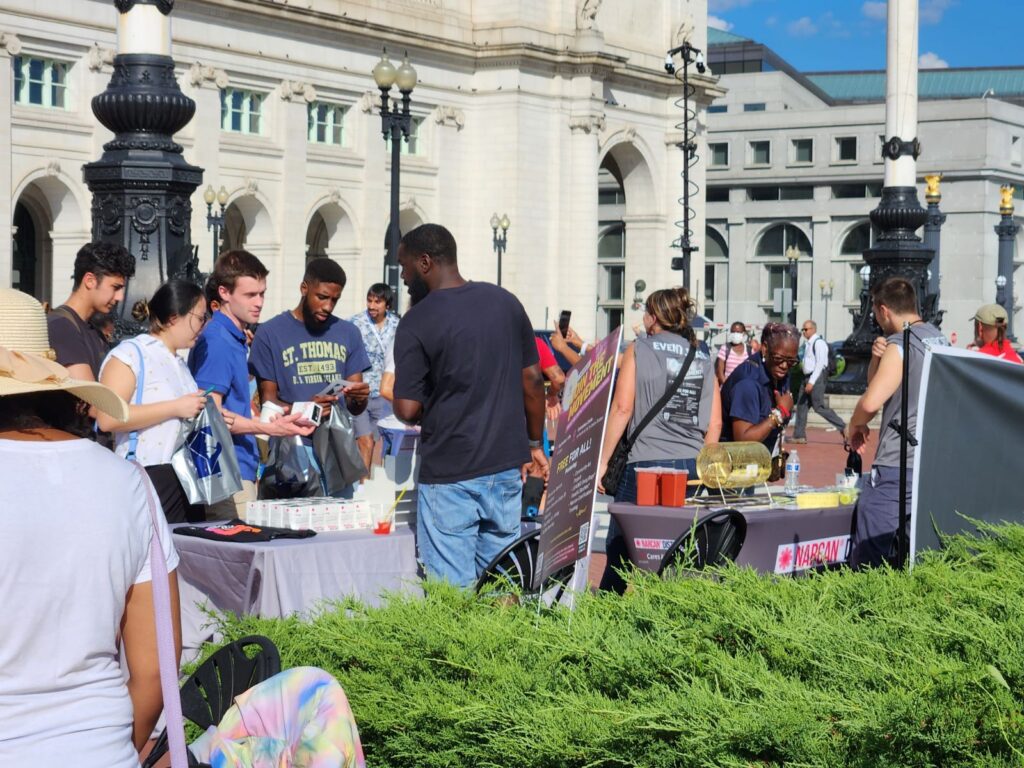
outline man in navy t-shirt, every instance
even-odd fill
[[[369,384],[363,382],[363,373],[371,367],[360,332],[353,323],[332,316],[346,282],[346,275],[341,266],[329,258],[317,258],[308,262],[301,287],[301,301],[295,309],[283,312],[260,326],[254,337],[248,365],[257,379],[261,402],[273,401],[286,407],[298,402],[314,401],[322,405],[324,421],[338,400],[338,396],[319,396],[325,387],[332,382],[343,380],[352,383],[345,391],[345,404],[354,416],[365,409],[369,394]]]
[[[417,518],[418,553],[428,576],[468,588],[498,553],[519,536],[523,476],[527,473],[547,478],[548,464],[541,445],[544,416],[544,389],[532,327],[520,302],[509,292],[488,283],[468,282],[459,274],[454,237],[444,227],[427,223],[404,235],[397,256],[414,305],[400,321],[395,341],[394,413],[404,422],[422,425]]]
[[[313,425],[302,426],[298,415],[285,416],[271,423],[264,423],[252,418],[245,327],[258,321],[263,307],[268,271],[256,257],[243,250],[232,250],[219,256],[211,277],[218,294],[219,308],[200,335],[189,357],[189,367],[200,388],[211,390],[211,396],[222,409],[231,432],[244,487],[235,497],[211,506],[206,512],[209,519],[245,518],[246,503],[256,498],[255,484],[259,453],[253,435],[288,436],[312,434]]]

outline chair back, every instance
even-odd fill
[[[698,520],[693,526],[676,539],[666,552],[658,572],[659,576],[682,569],[702,570],[709,566],[721,566],[735,561],[745,541],[747,522],[741,513],[734,509],[727,509],[713,512]]]
[[[280,654],[272,641],[263,636],[247,636],[220,648],[201,664],[181,687],[182,715],[204,730],[218,723],[233,703],[235,697],[281,671]],[[142,767],[151,768],[167,750],[167,733],[164,729]],[[190,765],[194,763],[190,753]]]

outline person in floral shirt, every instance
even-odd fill
[[[369,288],[366,299],[366,310],[353,316],[349,320],[359,328],[372,368],[364,374],[364,381],[370,384],[370,398],[366,410],[356,418],[356,434],[360,451],[367,466],[371,466],[375,445],[380,440],[376,425],[379,421],[392,413],[391,404],[381,396],[380,387],[389,347],[393,344],[400,317],[391,311],[394,297],[392,289],[387,284],[377,283]]]

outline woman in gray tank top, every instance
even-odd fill
[[[606,429],[598,478],[603,478],[608,458],[623,435],[630,435],[676,379],[695,340],[688,321],[695,307],[684,288],[654,291],[647,299],[643,321],[647,336],[639,338],[624,353]],[[655,466],[689,470],[691,479],[696,477],[696,456],[704,444],[718,442],[721,429],[721,411],[713,361],[703,344],[697,351],[682,384],[639,435],[632,446],[622,480],[617,489],[599,489],[614,495],[616,502],[635,503],[637,495],[635,473],[637,468]],[[612,520],[607,543],[608,563],[600,588],[622,591],[625,585],[613,569],[622,567],[624,554],[621,532]]]

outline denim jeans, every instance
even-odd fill
[[[445,580],[460,587],[470,588],[489,563],[506,547],[518,538],[520,530],[522,483],[519,468],[454,483],[420,483],[418,487],[417,540],[420,560],[428,577]]]
[[[625,541],[620,528],[614,518],[610,519],[606,543],[606,564],[599,586],[600,590],[610,590],[621,594],[625,591],[626,583],[617,571],[623,569],[627,562]],[[696,459],[677,459],[670,460],[642,461],[628,464],[614,496],[615,502],[635,504],[637,496],[635,470],[640,467],[663,467],[688,470],[690,479],[697,479]],[[696,486],[688,486],[686,493],[688,497],[694,494]]]

